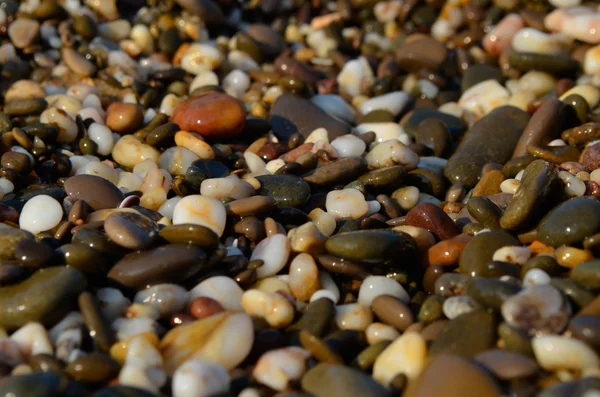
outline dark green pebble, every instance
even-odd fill
[[[351,365],[360,369],[364,371],[370,369],[373,365],[378,356],[392,343],[389,341],[380,341],[366,348],[359,353],[354,360]]]
[[[586,306],[590,303],[595,299],[596,295],[584,288],[578,283],[570,279],[555,277],[557,278],[552,278],[551,283],[553,286],[557,288],[574,303],[577,307],[582,308]]]
[[[583,263],[577,266],[571,270],[570,275],[570,279],[578,283],[583,286],[592,290],[596,290],[600,289],[600,259],[596,259],[591,261]]]
[[[553,256],[547,255],[539,255],[529,259],[523,266],[521,269],[521,278],[524,277],[527,272],[532,269],[540,269],[552,276],[558,275],[560,272],[564,271],[557,262]]]
[[[480,275],[487,265],[492,259],[493,255],[496,250],[505,246],[516,246],[521,245],[518,239],[507,233],[492,231],[485,233],[479,234],[475,236],[468,242],[460,256],[459,263],[459,269],[461,273],[476,276]]]
[[[600,230],[600,202],[594,198],[586,197],[580,197],[571,199],[560,204],[552,210],[540,221],[537,231],[537,236],[539,240],[545,244],[555,247],[563,245],[571,245],[579,243],[589,236],[594,234]]]
[[[184,243],[197,245],[208,250],[213,250],[217,248],[219,243],[219,237],[215,232],[205,226],[193,224],[180,224],[176,225],[171,225],[163,228],[159,231],[160,236],[171,243]]]
[[[88,276],[93,280],[106,275],[109,265],[100,252],[89,245],[87,245],[80,243],[71,243],[69,244],[64,244],[57,249],[57,253],[62,257],[65,264],[78,270]]]
[[[72,378],[81,382],[98,384],[107,382],[118,375],[120,368],[119,364],[108,355],[97,353],[94,353],[82,356],[69,363],[66,369],[66,373]]]
[[[443,318],[443,304],[445,300],[445,297],[438,295],[434,294],[429,296],[423,303],[420,307],[418,317],[419,321],[428,324]]]
[[[470,285],[467,291],[467,295],[471,297],[483,306],[489,308],[496,310],[500,310],[503,302],[508,298],[521,290],[520,286],[507,282],[501,281],[497,279],[487,278],[476,278]]]
[[[439,157],[443,155],[451,141],[451,136],[448,130],[442,121],[434,118],[430,119],[427,119],[420,123],[417,130],[415,138],[417,143],[421,143],[423,144],[432,150],[434,155]]]
[[[288,206],[295,207],[300,206],[306,202],[310,196],[310,188],[307,183],[303,181],[299,176],[285,175],[266,175],[256,177],[262,186],[258,190],[257,194],[267,196],[273,198],[277,206]]]
[[[454,354],[469,358],[494,346],[496,341],[496,325],[494,317],[491,313],[483,310],[476,310],[459,316],[450,321],[433,342],[428,353],[432,356],[444,353]]]
[[[436,119],[441,121],[447,129],[451,136],[457,136],[463,133],[467,129],[467,125],[463,120],[449,114],[437,111],[438,110],[427,108],[418,108],[413,111],[406,122],[404,126],[405,131],[413,138],[417,135],[419,125],[425,120],[432,119]]]
[[[508,62],[513,67],[524,72],[533,70],[545,72],[555,75],[568,75],[574,73],[579,67],[579,63],[567,55],[554,55],[535,53],[514,52],[509,55]]]
[[[34,372],[54,372],[59,373],[63,371],[64,365],[60,360],[49,354],[45,354],[35,354],[29,358],[28,363],[32,368]]]
[[[153,146],[158,147],[164,147],[172,144],[175,135],[180,129],[178,125],[174,123],[170,122],[157,127],[150,132],[146,137],[146,143]]]
[[[367,171],[368,168],[367,163],[364,157],[347,157],[327,164],[317,168],[303,177],[304,181],[314,185],[323,186],[340,184],[349,182],[357,178]]]
[[[374,110],[366,114],[360,119],[361,123],[368,123],[389,122],[395,122],[394,116],[390,112],[386,110],[378,109],[379,110]]]
[[[304,330],[311,334],[319,337],[324,335],[329,330],[335,311],[334,303],[329,298],[321,298],[310,303],[305,311],[296,323],[287,328],[287,332],[297,332]]]
[[[523,131],[529,120],[528,114],[522,110],[512,106],[503,106],[493,110],[476,122],[465,136],[459,146],[449,160],[445,170],[446,177],[453,183],[461,183],[468,187],[473,187],[477,184],[483,167],[489,163],[499,163],[503,164],[510,159]]]
[[[507,161],[504,165],[502,169],[502,173],[508,178],[514,178],[520,171],[524,169],[532,162],[537,158],[527,153],[526,155],[514,158]]]
[[[497,81],[501,84],[505,83],[504,82],[505,78],[502,72],[498,67],[489,65],[481,64],[475,64],[468,67],[463,74],[461,82],[461,89],[463,92],[475,85],[481,82],[492,79]]]
[[[15,250],[15,259],[19,261],[23,267],[35,269],[52,265],[57,256],[55,250],[46,244],[33,241],[34,240],[25,239],[18,243]]]
[[[500,222],[500,218],[502,215],[502,210],[488,198],[483,196],[476,196],[469,199],[467,203],[467,208],[470,214],[478,223],[491,230],[501,230]]]
[[[370,376],[360,371],[341,365],[334,365],[321,363],[312,368],[302,377],[301,384],[303,390],[310,393],[316,397],[386,397],[391,396],[391,392],[383,386],[378,383]]]
[[[572,116],[576,116],[569,120],[574,126],[578,126],[588,121],[589,117],[590,110],[588,102],[581,95],[577,94],[571,94],[561,101],[567,105],[567,108],[571,110],[574,114]],[[571,116],[567,112],[567,117]]]
[[[506,323],[501,323],[498,328],[498,336],[503,343],[506,350],[523,354],[527,356],[534,356],[533,350],[531,344],[531,336],[528,335],[526,331],[512,327]]]
[[[397,188],[401,185],[405,175],[406,175],[406,170],[403,166],[399,165],[397,166],[387,167],[368,172],[362,175],[357,179],[367,187],[371,187],[377,189],[393,189]]]
[[[352,232],[340,233],[331,236],[326,243],[326,249],[330,254],[347,259],[358,261],[377,262],[396,259],[414,253],[416,249],[414,239],[408,235],[395,233],[390,231],[380,230],[364,230]]]
[[[4,113],[11,116],[23,116],[31,114],[40,114],[47,108],[48,104],[45,99],[18,99],[9,102],[5,104],[4,109]]]

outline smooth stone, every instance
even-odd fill
[[[411,325],[414,323],[415,319],[413,314],[409,307],[400,300],[393,296],[387,295],[380,295],[373,300],[371,306],[374,314],[383,322],[394,327],[403,332]]]
[[[490,308],[496,310],[500,310],[504,301],[508,298],[518,293],[521,289],[518,285],[491,278],[475,278],[469,285],[466,292],[468,296],[469,296],[486,308]]]
[[[98,210],[118,207],[124,198],[122,191],[113,184],[104,178],[93,175],[77,175],[69,178],[65,181],[64,186],[66,194],[77,200],[84,200],[93,210]]]
[[[218,363],[229,370],[237,367],[248,355],[254,342],[254,333],[251,319],[246,313],[222,312],[206,318],[173,328],[163,337],[159,345],[163,358],[166,372],[172,375],[179,366],[190,359],[206,360]]]
[[[198,16],[209,25],[219,25],[224,22],[225,18],[222,11],[220,7],[211,0],[176,0],[175,2],[190,13]]]
[[[486,271],[488,263],[492,261],[493,255],[496,250],[505,246],[517,246],[521,245],[518,239],[507,233],[495,231],[475,235],[466,245],[461,254],[459,261],[459,268],[460,272],[468,275],[477,276]]]
[[[201,225],[191,224],[179,224],[177,225],[171,225],[160,229],[160,236],[171,243],[175,243],[192,244],[197,245],[208,250],[213,250],[217,248],[219,243],[219,238],[217,234],[207,227]]]
[[[212,92],[201,96],[193,97],[175,109],[171,118],[171,121],[177,124],[183,130],[191,132],[195,132],[206,138],[213,139],[231,138],[239,134],[245,126],[246,118],[246,112],[242,104],[235,98],[226,94],[216,92]]]
[[[18,245],[21,241],[26,240],[33,240],[34,237],[33,234],[27,231],[16,228],[2,228],[0,231],[0,260],[11,260],[13,259]]]
[[[38,270],[32,276],[17,284],[0,288],[0,325],[8,330],[15,330],[30,322],[39,322],[49,325],[62,318],[72,303],[74,298],[86,287],[86,279],[78,270],[68,267],[50,267],[52,268]]]
[[[144,119],[144,115],[142,109],[139,105],[130,103],[115,102],[110,104],[106,110],[106,126],[113,131],[121,134],[132,133],[142,126]]]
[[[276,32],[273,28],[266,24],[257,24],[259,23],[250,25],[245,32],[257,43],[260,51],[270,58],[278,55],[285,49],[285,44],[280,34]]]
[[[311,102],[330,115],[347,123],[354,123],[356,118],[356,112],[353,107],[349,104],[340,96],[331,94],[320,94],[322,95],[317,95],[311,98]]]
[[[519,187],[502,215],[500,219],[500,226],[505,229],[512,230],[521,228],[535,222],[541,214],[547,201],[555,192],[555,188],[558,183],[558,174],[555,166],[543,160],[539,159],[529,164],[525,169]]]
[[[352,368],[341,365],[334,365],[321,363],[313,367],[302,377],[301,384],[303,390],[312,394],[316,397],[386,397],[391,396],[391,392],[369,376]]]
[[[592,290],[596,290],[600,289],[600,260],[596,259],[581,264],[572,269],[569,276],[572,280],[577,282],[583,286]]]
[[[475,64],[468,67],[464,72],[462,76],[461,85],[461,91],[464,92],[473,86],[484,81],[488,80],[493,79],[497,81],[502,84],[505,79],[502,72],[498,67],[482,64]]]
[[[501,228],[499,222],[502,213],[501,209],[486,197],[476,196],[472,196],[467,203],[467,209],[470,215],[480,224],[485,228],[492,230],[500,230]]]
[[[451,141],[451,135],[443,122],[437,119],[426,119],[418,127],[415,138],[416,143],[420,143],[431,149],[435,156],[439,157],[443,155]]]
[[[410,209],[406,215],[406,225],[423,228],[431,232],[440,240],[447,240],[460,234],[460,231],[452,219],[437,205],[430,203],[422,203]]]
[[[7,30],[8,35],[15,47],[21,49],[27,47],[35,42],[39,36],[40,28],[40,22],[27,18],[15,18],[13,22],[10,23]]]
[[[317,128],[323,128],[327,129],[329,141],[351,132],[351,126],[332,117],[318,107],[318,106],[307,100],[291,94],[286,93],[278,97],[271,109],[270,116],[273,133],[279,138],[286,142],[294,133],[299,133],[306,138]]]
[[[346,183],[351,181],[358,177],[368,170],[367,162],[364,157],[347,157],[329,163],[319,167],[303,176],[304,181],[316,185],[328,185]]]
[[[329,330],[331,324],[335,316],[335,304],[331,299],[325,298],[321,298],[310,302],[306,310],[302,314],[298,321],[290,326],[287,330],[289,332],[298,332],[303,330],[317,337],[324,336]]]
[[[461,119],[452,115],[438,111],[438,110],[427,108],[418,108],[411,113],[404,125],[404,131],[412,137],[416,136],[419,126],[423,121],[431,119],[436,119],[441,121],[453,137],[458,136],[468,129],[467,123]]]
[[[276,205],[280,207],[283,206],[296,207],[300,206],[306,202],[310,196],[310,187],[302,178],[291,175],[282,174],[280,175],[265,175],[256,177],[261,185],[257,192],[258,195],[268,196],[275,200]]]
[[[202,269],[205,264],[206,254],[202,248],[193,245],[175,244],[168,244],[149,251],[130,253],[117,262],[107,275],[107,277],[124,286],[139,290],[144,288],[148,285],[162,283],[177,283],[183,281],[192,276]]]
[[[537,363],[529,357],[515,352],[511,352],[499,349],[494,349],[480,353],[474,357],[474,361],[481,364],[493,373],[497,377],[502,380],[509,380],[519,378],[525,378],[536,374],[539,369]]]
[[[104,223],[104,229],[109,238],[117,244],[123,247],[134,250],[141,250],[149,247],[157,240],[159,232],[159,227],[157,223],[151,219],[141,214],[130,212],[117,212],[108,216]]]
[[[565,110],[566,109],[563,102],[555,98],[548,98],[542,105],[532,116],[518,142],[512,156],[513,159],[527,154],[527,146],[530,145],[538,146],[547,144],[559,136],[562,131],[562,127]]]
[[[69,363],[66,369],[66,373],[75,380],[84,382],[97,384],[107,382],[119,374],[120,365],[109,356],[104,354],[94,353],[82,356]]]
[[[457,149],[448,161],[445,173],[446,177],[453,183],[461,183],[469,188],[476,185],[484,165],[490,163],[504,163],[509,160],[521,135],[529,120],[529,116],[523,110],[510,106],[503,106],[495,109],[476,122],[465,136]]]
[[[63,380],[59,374],[55,372],[46,372],[42,373],[34,373],[23,375],[11,376],[7,377],[6,381],[0,387],[0,395],[8,397],[56,397],[65,395]]]
[[[585,238],[594,234],[600,230],[600,203],[595,198],[585,197],[578,197],[566,201],[562,203],[549,212],[540,222],[537,229],[537,238],[543,243],[555,247],[562,245],[573,245],[579,243]]]
[[[503,394],[499,386],[492,377],[478,366],[474,364],[470,361],[456,355],[446,354],[441,354],[434,358],[422,373],[418,380],[412,384],[409,384],[408,390],[402,395],[405,397],[424,397],[433,396],[456,397],[501,397]]]
[[[95,65],[74,49],[72,48],[63,48],[61,54],[62,54],[62,58],[66,65],[76,74],[88,77],[93,76],[97,70]]]
[[[360,112],[364,115],[377,110],[383,110],[387,111],[395,117],[403,110],[410,100],[410,96],[407,92],[401,91],[396,91],[371,98],[361,104],[359,107]]]
[[[52,265],[57,254],[53,248],[46,244],[27,239],[18,242],[15,251],[14,258],[20,262],[22,266],[35,269]]]
[[[338,256],[346,259],[359,261],[376,262],[390,260],[412,254],[416,253],[416,246],[413,238],[406,234],[380,230],[363,230],[358,231],[335,234],[328,239],[325,245],[326,250],[332,255]]]
[[[525,72],[535,70],[549,73],[553,75],[569,75],[578,70],[579,66],[578,62],[570,57],[565,55],[553,55],[536,53],[512,52],[508,57],[508,64],[514,68]]]
[[[396,52],[396,61],[401,68],[409,72],[417,72],[423,69],[435,72],[439,69],[445,60],[447,55],[447,50],[444,44],[428,36],[423,35],[417,38],[412,35],[413,40],[407,40],[400,46]]]
[[[567,329],[571,332],[572,336],[583,341],[597,350],[600,346],[600,318],[592,315],[579,315],[572,318]]]
[[[83,320],[98,350],[107,352],[115,342],[115,336],[108,320],[103,313],[103,308],[97,298],[89,292],[85,291],[78,296],[78,306],[83,318]]]
[[[444,353],[456,354],[466,358],[470,358],[481,352],[489,349],[495,345],[496,341],[496,323],[493,314],[483,310],[476,310],[459,316],[450,321],[433,342],[430,348],[430,356],[433,356]]]

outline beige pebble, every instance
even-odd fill
[[[201,159],[213,159],[215,155],[214,151],[211,146],[202,139],[200,135],[193,133],[185,131],[178,131],[175,135],[174,139],[177,146],[184,147],[192,152]]]
[[[296,300],[305,302],[309,300],[312,295],[320,288],[319,275],[319,271],[314,259],[310,254],[302,253],[294,258],[290,264],[289,273],[289,286],[292,294]]]
[[[132,135],[124,135],[114,145],[112,152],[112,156],[115,161],[121,165],[129,168],[133,168],[137,164],[145,160],[150,160],[155,163],[158,163],[160,152],[152,146],[142,143],[139,139]]]
[[[414,332],[406,332],[386,348],[377,358],[373,367],[373,378],[386,386],[397,374],[402,373],[406,375],[409,381],[415,380],[425,367],[427,355],[427,346],[425,341],[421,334]]]
[[[294,308],[288,299],[279,293],[267,293],[254,289],[252,289],[245,292],[242,297],[241,304],[247,314],[251,316],[263,318],[268,322],[271,327],[276,328],[284,328],[292,323],[294,316]]]

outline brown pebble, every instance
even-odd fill
[[[433,264],[445,266],[452,266],[458,264],[460,256],[465,247],[472,237],[463,233],[451,239],[441,241],[429,248],[427,255],[428,257],[429,264]]]
[[[501,171],[497,170],[491,170],[483,175],[480,180],[474,188],[472,195],[472,197],[481,196],[489,196],[494,194],[501,193],[500,185],[504,181],[505,177]]]
[[[441,240],[445,240],[453,237],[459,234],[460,232],[458,228],[451,218],[438,206],[430,203],[422,203],[412,208],[406,215],[406,225],[424,228],[428,230]]]
[[[379,295],[372,301],[372,309],[375,314],[383,322],[396,328],[401,331],[405,331],[408,327],[414,323],[414,316],[408,306],[398,299],[390,295]]]
[[[200,297],[195,299],[191,303],[189,311],[192,316],[198,319],[202,319],[224,311],[225,310],[221,304],[217,301],[209,297]]]
[[[589,170],[590,172],[600,168],[600,143],[597,143],[586,147],[583,153],[583,157],[582,162],[585,168]]]
[[[142,126],[144,118],[142,110],[138,105],[129,103],[123,103],[117,102],[110,105],[106,111],[106,125],[114,132],[122,134],[132,133]]]
[[[226,94],[216,92],[212,92],[201,96],[193,97],[175,109],[172,116],[171,121],[179,125],[181,129],[192,132],[196,132],[204,137],[217,139],[228,138],[238,135],[242,130],[245,124],[246,114],[244,107],[238,100],[233,97]]]

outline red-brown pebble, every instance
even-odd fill
[[[458,264],[460,255],[465,247],[472,237],[466,234],[460,234],[454,238],[439,242],[428,249],[428,261],[430,265],[452,266]]]
[[[246,112],[241,102],[229,95],[215,92],[213,92],[197,97],[193,97],[175,109],[171,121],[179,125],[182,130],[198,133],[204,137],[217,139],[224,138],[229,138],[238,135],[242,130],[245,124]]]
[[[199,297],[192,302],[190,306],[190,314],[194,317],[198,319],[202,319],[213,315],[221,312],[225,310],[221,304],[217,301],[211,298],[207,297]]]
[[[453,237],[459,234],[460,232],[458,228],[451,218],[438,206],[430,203],[422,203],[412,208],[406,215],[406,225],[424,228],[428,230],[441,240],[445,240]]]
[[[108,108],[106,112],[106,125],[114,132],[122,134],[135,132],[142,125],[144,118],[142,110],[138,105],[129,103],[122,103],[118,102],[116,103],[112,103]]]
[[[314,144],[312,143],[305,143],[286,153],[280,157],[282,159],[287,162],[292,162],[296,161],[299,157],[305,154],[310,152],[312,149]]]
[[[586,147],[583,153],[582,164],[583,162],[584,167],[590,171],[600,168],[600,143],[596,143],[596,144]]]

